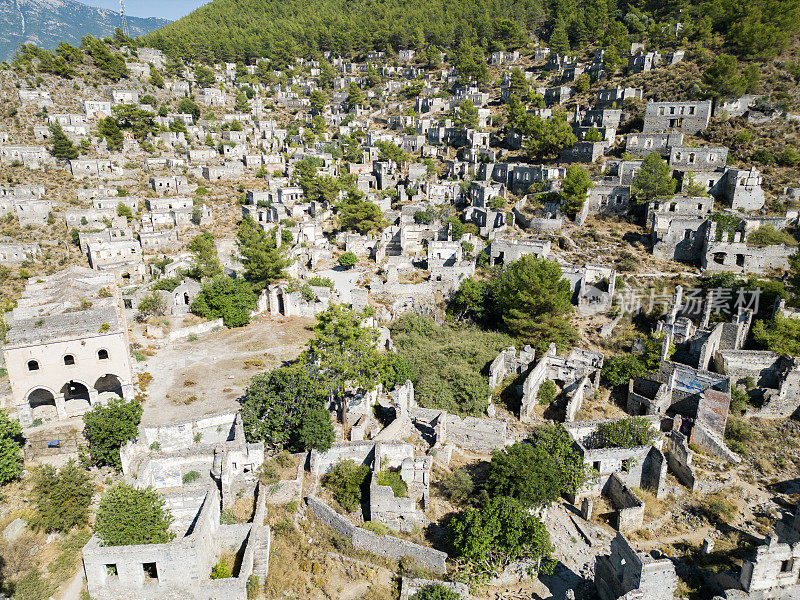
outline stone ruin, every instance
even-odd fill
[[[399,441],[335,442],[327,452],[312,450],[310,458],[311,474],[320,479],[342,460],[352,460],[358,464],[365,464],[371,467],[369,494],[364,513],[364,519],[378,522],[398,531],[411,531],[417,528],[426,526],[428,522],[422,510],[428,507],[430,488],[430,478],[433,461],[431,456],[415,456],[413,445]],[[377,476],[379,472],[388,469],[398,471],[407,488],[406,497],[396,497],[390,487],[377,484]]]
[[[522,422],[531,422],[533,411],[538,402],[538,394],[541,384],[547,379],[555,382],[567,399],[567,420],[572,420],[579,409],[586,394],[595,391],[599,385],[604,356],[600,353],[574,347],[565,358],[558,356],[555,345],[551,344],[547,352],[529,372],[523,384],[520,417]]]
[[[167,506],[175,519],[171,527],[176,539],[168,543],[118,546],[104,546],[95,534],[83,548],[83,565],[89,592],[95,600],[213,600],[221,598],[228,600],[247,600],[247,579],[254,575],[263,583],[268,572],[271,537],[269,526],[265,525],[266,507],[261,490],[257,494],[255,515],[251,524],[220,525],[220,496],[216,487],[209,487],[205,492],[193,497],[166,497]],[[223,553],[233,550],[242,557],[231,578],[211,580],[211,572]],[[182,510],[171,510],[174,499],[182,506]]]
[[[189,490],[213,486],[219,491],[224,509],[232,505],[240,494],[252,494],[258,483],[257,471],[264,462],[264,443],[246,443],[241,415],[237,412],[213,416],[165,425],[140,425],[138,437],[121,448],[120,453],[123,473],[127,482],[140,487],[152,487],[158,490]],[[200,475],[194,480],[183,479],[192,471]]]
[[[618,534],[611,544],[609,554],[597,557],[595,567],[595,583],[599,600],[672,600],[677,589],[678,580],[673,563],[669,559],[637,552],[633,549],[623,535]]]
[[[663,361],[657,372],[632,379],[629,383],[627,412],[636,415],[664,415],[676,418],[677,426],[688,437],[689,442],[716,456],[738,464],[740,460],[725,444],[723,440],[730,401],[730,380],[725,376],[671,361]]]
[[[605,448],[599,443],[597,432],[601,424],[613,422],[612,420],[566,423],[564,427],[573,439],[586,465],[592,467],[597,474],[597,479],[586,484],[575,496],[574,503],[581,506],[582,516],[588,520],[592,510],[592,498],[602,495],[609,498],[615,510],[615,527],[620,531],[631,531],[641,528],[644,515],[644,503],[630,488],[650,488],[658,499],[666,495],[667,460],[661,449],[663,442],[659,439],[650,445],[621,448]],[[658,430],[661,422],[658,418],[650,418],[653,428]]]

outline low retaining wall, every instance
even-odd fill
[[[224,327],[223,320],[222,318],[210,321],[172,331],[167,336],[168,340],[172,341],[188,337],[192,335],[197,335],[220,329]]]
[[[445,573],[447,554],[443,552],[391,536],[381,536],[354,525],[314,496],[309,496],[306,500],[309,508],[320,520],[350,541],[355,548],[394,560],[399,560],[405,556],[412,558],[419,567],[435,573]]]

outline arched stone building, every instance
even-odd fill
[[[132,395],[132,374],[127,327],[120,294],[114,275],[79,267],[71,267],[52,276],[30,282],[15,308],[6,319],[8,325],[7,342],[3,350],[12,390],[12,398],[23,426],[30,426],[41,421],[58,421],[82,415],[98,403],[103,403],[113,396],[128,398]]]

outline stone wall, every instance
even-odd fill
[[[432,586],[440,586],[445,588],[458,594],[461,600],[469,600],[470,596],[468,587],[465,583],[447,582],[438,580],[420,579],[414,579],[403,576],[401,584],[400,600],[409,600],[415,594],[427,587]]]
[[[404,442],[392,441],[360,441],[356,442],[335,442],[327,452],[312,450],[310,458],[310,473],[316,477],[320,477],[328,473],[340,460],[352,460],[359,464],[375,465],[378,470],[382,468],[395,468],[401,466],[403,460],[414,456],[413,445]]]
[[[170,331],[167,338],[171,341],[189,337],[193,335],[198,335],[221,329],[224,327],[222,318],[175,330]]]
[[[356,548],[394,560],[399,560],[405,556],[412,558],[418,567],[436,573],[444,573],[446,569],[446,553],[391,536],[381,536],[356,526],[340,515],[314,496],[309,496],[306,500],[309,508],[321,521],[330,527],[340,535],[348,539]]]
[[[664,445],[664,451],[667,459],[669,471],[674,474],[680,482],[692,491],[696,490],[698,486],[698,481],[696,477],[692,463],[693,453],[689,448],[687,437],[678,431],[672,431],[665,436]]]
[[[622,535],[618,534],[611,543],[609,555],[598,556],[595,567],[595,583],[600,600],[617,600],[623,597],[630,598],[640,598],[644,600],[673,600],[678,581],[673,563],[668,559],[657,559],[645,554],[636,552]]]
[[[715,369],[719,372],[727,374],[732,381],[736,382],[749,376],[753,377],[758,387],[778,388],[778,382],[777,377],[779,357],[776,353],[768,351],[722,350],[714,355]]]
[[[741,458],[727,447],[722,439],[708,430],[700,423],[696,423],[692,428],[689,440],[691,444],[695,445],[707,453],[737,465],[741,462]]]
[[[483,453],[490,453],[505,446],[508,439],[507,424],[501,420],[470,417],[459,418],[458,416],[443,412],[443,418],[439,421],[443,424],[441,440],[437,439],[441,444],[450,443],[469,451]]]
[[[756,550],[755,558],[743,560],[740,582],[744,590],[751,594],[764,593],[764,598],[780,597],[785,598],[795,598],[800,596],[800,542],[793,545],[778,542],[778,538],[774,535],[767,538],[766,544],[759,546]]]
[[[369,488],[369,520],[381,523],[397,531],[409,532],[427,525],[428,521],[423,512],[417,509],[417,503],[413,498],[405,497],[396,497],[391,487],[377,484],[377,474],[373,472]]]
[[[615,472],[608,480],[604,492],[609,498],[617,513],[617,517],[616,528],[621,532],[631,531],[639,529],[642,527],[644,515],[644,503],[636,495],[622,480]]]

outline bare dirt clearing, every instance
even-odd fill
[[[249,380],[253,375],[297,357],[311,334],[309,328],[313,320],[274,318],[263,315],[247,327],[234,329],[225,329],[203,335],[193,341],[164,342],[147,361],[135,364],[137,372],[149,372],[153,378],[146,391],[148,398],[145,402],[142,424],[162,424],[236,409]]]

